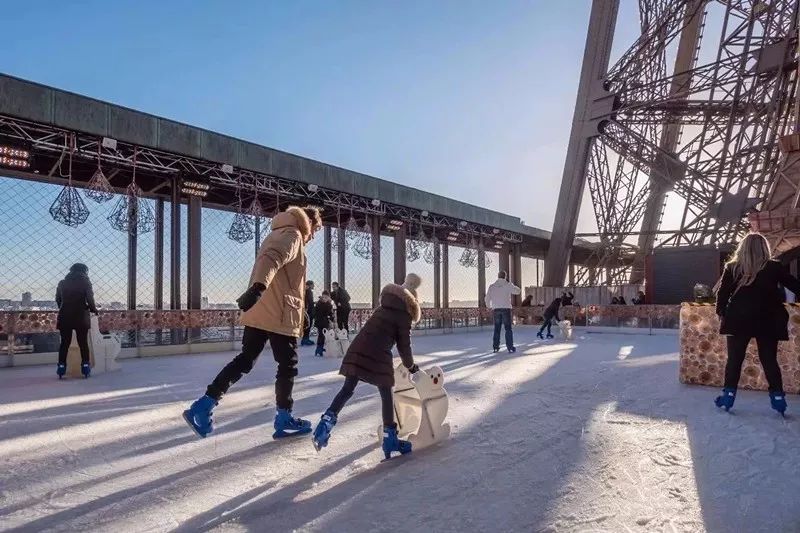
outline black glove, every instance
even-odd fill
[[[265,288],[262,284],[255,283],[242,294],[236,301],[239,308],[243,311],[247,311],[256,304]]]
[[[408,369],[409,373],[413,375],[419,371],[419,368],[417,364],[413,364],[410,368],[409,366]]]

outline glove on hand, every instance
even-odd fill
[[[419,368],[417,364],[414,364],[410,367],[408,367],[408,370],[411,375],[416,374],[419,370]]]
[[[261,284],[256,283],[246,290],[236,301],[239,308],[243,311],[247,311],[255,305],[260,297],[265,287]]]

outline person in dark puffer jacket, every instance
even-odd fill
[[[390,284],[383,288],[380,297],[380,304],[353,340],[343,360],[340,371],[345,378],[344,385],[322,417],[314,432],[313,443],[318,451],[327,444],[331,432],[340,411],[351,397],[358,382],[362,381],[377,386],[381,397],[384,433],[382,446],[386,459],[394,452],[405,454],[411,452],[411,443],[398,439],[393,407],[392,388],[394,384],[394,368],[392,358],[392,348],[396,345],[404,366],[413,374],[419,370],[413,359],[410,336],[412,326],[421,319],[421,309],[416,296],[416,291],[422,280],[415,274],[409,274],[403,285]]]
[[[317,345],[315,355],[319,357],[323,356],[325,341],[324,331],[331,329],[334,319],[334,306],[328,291],[323,291],[314,308],[314,324],[318,332]]]
[[[57,374],[60,380],[65,374],[68,350],[72,340],[72,334],[74,329],[81,354],[81,371],[85,378],[89,377],[91,371],[88,341],[88,333],[90,329],[90,313],[98,314],[94,298],[92,285],[88,276],[88,267],[80,262],[72,265],[69,272],[63,280],[58,283],[55,299],[59,309],[57,317],[57,326],[61,338],[58,357]]]

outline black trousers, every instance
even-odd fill
[[[303,340],[308,341],[310,336],[310,332],[312,327],[312,321],[311,317],[313,316],[313,308],[306,310],[306,314],[304,318]]]
[[[358,378],[351,376],[347,376],[342,387],[330,405],[329,410],[336,414],[337,416],[346,403],[352,396],[356,387],[359,382]],[[395,427],[394,416],[394,411],[391,387],[386,386],[378,387],[381,398],[381,407],[383,423],[384,427]]]
[[[337,309],[336,316],[338,329],[344,329],[349,332],[349,317],[351,310],[350,306]]]
[[[278,364],[275,387],[276,404],[278,408],[291,410],[293,405],[292,394],[294,379],[297,374],[297,338],[269,332],[256,328],[245,326],[242,341],[242,352],[226,365],[207,388],[206,394],[219,401],[232,385],[238,381],[243,375],[249,373],[269,340],[274,359]]]
[[[783,392],[783,388],[781,371],[777,361],[778,339],[772,338],[756,337],[759,358],[767,380],[770,392]],[[727,336],[727,345],[728,357],[725,370],[725,387],[736,389],[740,378],[742,366],[746,356],[747,347],[752,337],[747,336],[734,336]]]
[[[72,329],[60,329],[60,343],[58,359],[59,364],[66,364],[67,356],[70,344],[71,344],[73,331]],[[75,329],[77,340],[80,350],[82,363],[89,363],[90,359],[88,343],[88,329]]]
[[[323,330],[322,328],[318,328],[317,346],[320,347],[324,348],[325,342],[325,335],[323,334]]]
[[[551,330],[553,322],[553,321],[555,317],[545,317],[542,325],[539,331],[539,334],[543,333],[544,330],[547,329],[547,334],[551,336]]]

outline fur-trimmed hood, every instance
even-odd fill
[[[417,299],[412,292],[400,285],[394,284],[388,284],[381,290],[380,301],[381,306],[397,309],[404,310],[412,317],[412,323],[417,323],[421,318],[421,308]]]
[[[297,228],[306,241],[312,234],[312,222],[301,207],[291,206],[284,211],[275,215],[272,221],[272,231],[280,228],[290,226]]]

